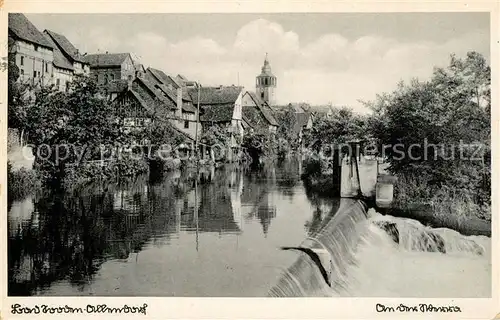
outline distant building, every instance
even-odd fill
[[[235,135],[243,136],[242,115],[242,99],[244,92],[243,87],[237,86],[220,86],[218,87],[201,87],[199,93],[200,97],[199,101],[200,107],[200,121],[204,128],[214,124],[225,126]],[[198,104],[198,88],[190,88],[189,92],[194,106]],[[236,146],[235,140],[232,146]]]
[[[8,20],[9,55],[19,69],[19,81],[28,81],[34,84],[48,85],[53,83],[53,77],[54,73],[53,68],[54,54],[52,45],[46,38],[23,14],[17,13],[9,13]]]
[[[175,129],[182,134],[188,139],[193,140],[195,135],[195,125],[193,124],[196,120],[196,109],[188,104],[178,105],[176,92],[168,88],[154,79],[146,72],[145,76],[136,77],[133,81],[129,81],[126,89],[120,92],[114,100],[115,105],[119,108],[118,113],[123,117],[124,125],[127,130],[141,129],[148,125],[154,117],[168,119]],[[189,125],[185,126],[185,119],[189,117]],[[198,130],[201,132],[201,124]]]
[[[85,55],[84,59],[90,66],[90,74],[96,81],[98,85],[103,85],[115,80],[133,80],[136,75],[136,69],[130,53],[107,53],[103,54],[93,54]]]
[[[44,35],[49,43],[53,46],[53,83],[58,90],[65,91],[67,87],[67,83],[71,82],[73,80],[74,68],[72,62],[65,57],[59,49],[56,44],[48,34],[44,33]]]
[[[263,68],[262,66],[261,72],[256,78],[256,92],[263,101],[267,102],[269,106],[274,106],[276,102],[275,95],[277,84],[277,78],[272,74],[270,65],[266,53],[266,59],[265,57]]]
[[[73,75],[79,75],[90,76],[90,67],[89,63],[85,61],[84,57],[74,45],[63,35],[54,32],[49,30],[44,30],[44,34],[50,37],[53,42],[58,50],[73,66]]]
[[[170,76],[160,70],[152,68],[147,68],[145,75],[145,79],[152,83],[156,89],[160,91],[163,95],[172,101],[176,107],[174,116],[171,117],[171,123],[179,130],[190,136],[193,140],[196,136],[197,109],[193,104],[187,88],[184,84],[187,80],[186,78],[182,83],[180,83]],[[198,133],[201,133],[201,123],[198,127]]]
[[[247,125],[254,130],[263,130],[274,133],[277,131],[278,124],[275,118],[271,109],[267,103],[260,99],[258,95],[255,92],[247,91],[243,94],[242,103],[242,116]]]

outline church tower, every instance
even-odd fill
[[[268,60],[267,53],[264,62],[261,72],[256,78],[256,92],[262,100],[267,102],[271,106],[276,103],[275,98],[275,93],[277,82],[277,78],[273,75],[271,71],[271,67]]]

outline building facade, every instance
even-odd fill
[[[52,46],[43,35],[23,14],[17,13],[9,13],[8,20],[9,55],[19,69],[19,81],[28,82],[35,85],[48,85],[53,83],[53,78],[54,74],[53,65],[54,55]]]
[[[274,133],[277,131],[278,124],[276,120],[270,107],[254,92],[247,91],[243,94],[242,101],[242,114],[243,118],[249,127],[250,127],[254,130],[267,132]]]
[[[133,80],[136,75],[136,69],[130,53],[107,53],[103,54],[90,54],[83,57],[84,61],[90,65],[90,76],[94,78],[98,85],[104,85],[116,80]]]
[[[90,76],[90,65],[84,59],[83,55],[79,51],[64,35],[48,30],[44,30],[44,34],[53,42],[53,45],[68,62],[72,65],[73,69],[73,75],[79,75]]]
[[[193,105],[197,105],[199,100],[200,110],[200,122],[202,123],[203,129],[208,128],[212,125],[217,125],[225,127],[231,132],[233,138],[243,136],[244,132],[242,121],[242,103],[244,91],[243,87],[237,86],[221,86],[217,87],[207,87],[193,88],[189,89],[189,93],[192,99]],[[236,139],[232,139],[232,147],[238,146]]]
[[[276,96],[275,98],[277,83],[277,78],[273,75],[266,53],[266,57],[264,61],[264,64],[261,69],[261,73],[256,77],[256,92],[260,98],[270,106],[274,106],[276,103]]]

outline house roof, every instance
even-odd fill
[[[147,81],[154,85],[156,90],[160,90],[164,94],[174,103],[177,105],[177,90],[170,89],[168,86],[158,80],[161,75],[154,71],[154,69],[148,68],[145,77]],[[182,105],[182,110],[185,112],[196,113],[197,109],[190,104],[190,100],[187,101],[183,98],[184,103]],[[183,93],[187,90],[183,87]],[[154,75],[157,74],[157,76]],[[155,70],[158,71],[160,70]]]
[[[48,48],[52,48],[52,46],[47,40],[44,36],[23,14],[19,13],[8,13],[8,28],[10,32],[14,34],[17,38],[43,46]]]
[[[53,40],[48,34],[44,33],[44,37],[48,40],[46,41],[51,44],[53,48],[53,64],[55,67],[64,69],[69,70],[74,70],[72,62],[66,58],[66,56],[61,52],[56,44]]]
[[[267,103],[262,100],[258,96],[255,92],[248,91],[248,93],[252,99],[256,104],[266,119],[269,123],[270,124],[274,126],[277,126],[278,124],[272,113],[272,111],[268,105],[267,104]]]
[[[242,91],[244,87],[236,86],[227,86],[225,87],[222,86],[218,87],[200,87],[200,105],[206,105],[229,104],[234,104]],[[198,88],[190,88],[188,91],[192,99],[194,105],[198,103]]]
[[[118,93],[123,91],[127,88],[128,84],[128,81],[123,79],[115,79],[117,80],[113,80],[109,81],[106,85],[105,83],[102,88],[110,93]]]
[[[131,57],[130,53],[107,53],[103,54],[91,54],[84,56],[85,62],[89,63],[91,67],[113,67],[120,66],[128,57],[132,58]]]
[[[157,99],[167,107],[171,109],[176,109],[175,99],[173,102],[172,100],[168,95],[161,90],[159,88],[155,87],[155,84],[143,78],[138,77],[133,81],[143,85],[148,91],[152,100]]]
[[[184,89],[182,84],[177,81],[177,80],[160,70],[149,67],[147,68],[146,74],[155,79],[156,82],[159,82],[169,87],[170,84],[174,89],[183,88],[182,92],[182,99],[185,101],[191,101],[191,98],[186,89],[185,87]],[[175,95],[176,97],[177,93],[175,90]]]
[[[225,104],[207,105],[202,107],[200,111],[200,121],[205,122],[228,122],[232,120],[234,109],[234,103]]]
[[[296,113],[296,120],[294,127],[294,132],[298,133],[301,129],[302,128],[306,126],[310,118],[311,114],[310,112],[303,112],[299,113]]]
[[[149,97],[145,97],[143,92],[139,90],[129,89],[131,90],[126,91],[131,94],[140,104],[143,108],[145,108],[148,113],[154,114],[159,109],[155,109],[155,105],[148,103]],[[193,139],[190,135],[175,127],[176,126],[171,126],[172,129],[186,138],[190,140],[194,140]]]
[[[50,37],[60,50],[64,54],[74,61],[80,62],[82,63],[86,63],[83,56],[79,52],[69,40],[63,35],[54,32],[49,30],[45,30],[44,33],[49,35]]]

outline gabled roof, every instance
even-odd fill
[[[277,126],[278,124],[276,120],[273,115],[271,110],[267,103],[262,100],[258,96],[255,92],[247,91],[250,96],[252,99],[256,104],[266,119],[269,123],[270,124],[274,126]]]
[[[150,101],[148,104],[149,97],[145,97],[144,95],[144,91],[131,89],[123,92],[123,94],[131,94],[147,112],[151,114],[151,115],[156,113],[158,111],[163,111],[160,109],[155,109],[156,105],[150,103]],[[172,129],[186,138],[190,140],[194,140],[190,135],[186,133],[172,125],[171,127]]]
[[[171,85],[174,89],[183,88],[182,93],[183,93],[182,98],[183,100],[187,101],[191,101],[191,98],[187,91],[184,87],[182,83],[181,83],[176,79],[175,78],[168,75],[162,71],[154,68],[148,67],[146,71],[147,75],[148,73],[152,76],[158,81],[168,86]]]
[[[8,13],[8,28],[11,33],[16,37],[23,40],[42,46],[49,48],[52,48],[52,46],[47,40],[44,36],[24,15],[20,13]]]
[[[244,87],[236,86],[229,86],[225,87],[221,86],[222,87],[200,87],[200,105],[206,105],[229,104],[234,104],[242,91]],[[198,102],[198,88],[190,88],[188,91],[195,106]]]
[[[53,64],[55,67],[73,71],[74,70],[72,62],[67,59],[65,55],[60,51],[56,44],[48,34],[44,33],[44,36],[47,40],[53,47]]]
[[[128,81],[123,79],[115,79],[117,80],[112,80],[110,81],[106,84],[102,85],[102,88],[110,93],[118,93],[123,91],[127,88],[128,84]]]
[[[177,104],[177,90],[170,89],[169,87],[157,79],[162,75],[154,71],[159,71],[148,67],[145,77],[146,80],[155,86],[156,89],[159,90],[169,98],[171,99],[173,103]],[[182,110],[186,112],[195,113],[196,109],[190,104],[190,100],[183,99],[184,103],[182,105]],[[186,88],[183,88],[183,94],[186,90]],[[167,76],[162,72],[160,71],[164,75]]]
[[[200,113],[201,113],[200,117],[200,121],[205,122],[228,122],[232,121],[234,110],[234,103],[225,104],[207,105],[202,107]]]
[[[84,56],[84,61],[90,64],[91,67],[117,67],[121,65],[128,57],[132,58],[131,57],[130,53],[107,53],[103,54],[91,54]]]
[[[50,36],[50,37],[57,46],[61,51],[62,53],[74,61],[80,62],[82,63],[86,63],[83,57],[79,52],[67,38],[63,35],[54,32],[49,30],[44,30],[44,33]]]
[[[156,99],[162,103],[167,107],[171,109],[176,109],[175,99],[173,102],[162,90],[161,90],[155,87],[154,83],[151,82],[143,78],[137,78],[133,81],[139,84],[142,84],[148,91],[152,100]]]

